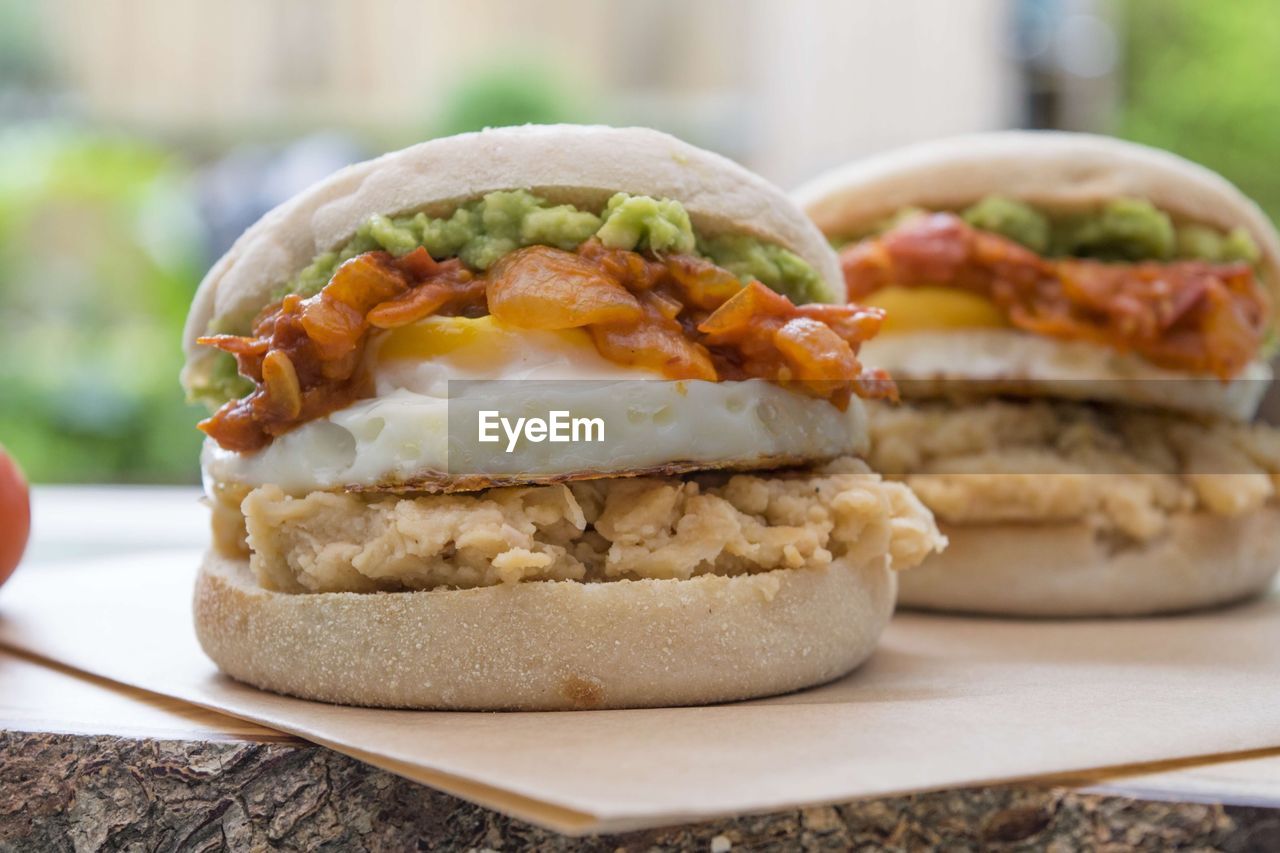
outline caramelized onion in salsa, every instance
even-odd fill
[[[1263,342],[1269,309],[1268,299],[1250,264],[1194,261],[1114,263],[1072,258],[1048,260],[1008,238],[974,228],[954,214],[938,213],[913,218],[881,236],[856,243],[842,251],[841,260],[850,299],[859,300],[887,286],[952,286],[989,298],[1017,328],[1053,337],[1088,341],[1139,354],[1159,366],[1231,379],[1255,358]]]
[[[733,380],[753,378],[796,383],[801,390],[845,409],[852,394],[870,398],[894,396],[894,385],[883,371],[864,370],[857,357],[859,346],[877,333],[883,318],[881,310],[850,305],[797,305],[754,280],[744,286],[736,275],[701,258],[683,254],[652,258],[635,252],[608,248],[593,239],[572,252],[535,245],[508,254],[483,274],[472,273],[456,259],[437,262],[421,247],[398,259],[382,251],[360,254],[340,266],[322,291],[307,299],[292,294],[262,310],[248,336],[210,335],[198,341],[236,356],[240,373],[253,381],[257,388],[245,398],[230,401],[198,426],[225,449],[244,452],[260,449],[282,434],[373,393],[364,357],[370,334],[435,316],[491,316],[511,327],[546,330],[584,328],[603,357],[619,364],[652,370],[670,379]]]

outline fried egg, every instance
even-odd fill
[[[235,453],[206,440],[202,460],[209,484],[277,485],[294,494],[338,488],[414,488],[441,490],[658,471],[769,467],[823,460],[866,451],[865,409],[856,397],[845,410],[780,384],[759,380],[715,382],[665,379],[655,372],[613,363],[599,354],[585,330],[521,330],[491,318],[433,317],[377,336],[367,356],[377,395],[298,427],[255,453]],[[603,424],[601,441],[517,440],[512,447],[505,433],[493,443],[479,441],[480,412],[497,412],[512,424],[519,418],[545,417],[556,410],[573,419],[597,419]]]

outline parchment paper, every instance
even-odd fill
[[[289,732],[497,810],[567,833],[613,831],[858,798],[1280,746],[1280,594],[1234,609],[1180,617],[1108,621],[1007,621],[898,614],[870,662],[848,678],[810,691],[746,703],[697,708],[551,713],[450,713],[352,709],[281,697],[242,686],[220,675],[198,648],[190,623],[190,596],[199,554],[181,551],[21,571],[0,591],[0,643],[105,677]]]

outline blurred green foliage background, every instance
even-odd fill
[[[1126,49],[1122,59],[1120,105],[1114,126],[1118,135],[1167,149],[1214,168],[1248,192],[1276,221],[1280,219],[1280,5],[1274,0],[1232,0],[1228,3],[1199,0],[1127,0],[1121,7]]]
[[[174,381],[181,363],[178,333],[201,269],[200,226],[182,162],[170,154],[137,140],[48,125],[35,125],[0,133],[0,438],[35,481],[169,481],[188,478],[200,441],[190,428],[194,412],[186,407]]]
[[[80,125],[39,121],[0,131],[0,444],[11,452],[32,482],[196,482],[201,435],[194,426],[207,410],[186,402],[177,381],[182,364],[181,331],[188,307],[212,254],[197,199],[196,166],[173,146],[161,146],[138,135],[108,133]],[[536,66],[514,65],[482,70],[444,98],[440,117],[427,136],[459,133],[490,126],[582,120],[582,112],[554,74]]]

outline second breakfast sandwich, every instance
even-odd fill
[[[901,380],[903,407],[874,407],[872,466],[907,481],[938,517],[952,545],[903,581],[901,602],[928,608],[1017,615],[1091,616],[1164,612],[1231,602],[1264,589],[1280,567],[1280,430],[1250,422],[1270,382],[1280,276],[1280,239],[1260,209],[1221,176],[1166,152],[1095,135],[1043,132],[1004,132],[947,139],[900,150],[839,169],[796,192],[797,199],[838,246],[850,299],[887,309],[888,324],[863,357]]]
[[[342,171],[271,212],[247,232],[205,278],[187,321],[185,387],[217,408],[207,421],[203,469],[214,512],[214,542],[196,585],[195,619],[201,645],[226,673],[260,687],[323,701],[408,708],[539,709],[702,703],[788,691],[841,676],[867,657],[893,609],[896,575],[943,544],[931,517],[905,485],[883,482],[856,458],[868,444],[863,398],[893,393],[886,375],[862,368],[857,353],[883,320],[880,311],[845,305],[836,258],[820,234],[775,187],[728,161],[653,130],[531,125],[435,140]],[[597,425],[602,441],[548,441],[547,427],[485,443],[483,417],[549,416],[558,411]]]

